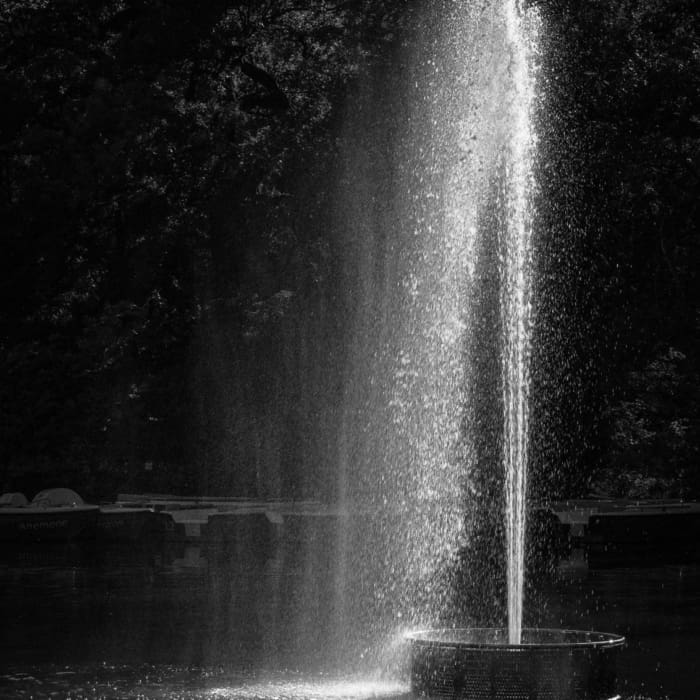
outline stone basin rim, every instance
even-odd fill
[[[619,634],[595,631],[548,628],[524,628],[523,635],[550,637],[548,641],[530,641],[512,645],[507,642],[507,629],[478,627],[476,628],[431,628],[407,632],[404,636],[413,644],[420,647],[435,647],[492,651],[518,651],[611,648],[623,646],[626,642],[625,637]],[[473,637],[499,634],[506,639],[480,640]],[[456,638],[461,634],[465,637],[462,639]]]

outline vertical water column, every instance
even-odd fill
[[[524,0],[506,0],[504,5],[508,43],[511,54],[509,70],[512,82],[510,109],[510,136],[507,148],[505,171],[506,206],[501,293],[503,340],[504,454],[506,501],[508,616],[509,644],[519,644],[521,639],[523,601],[527,487],[531,333],[532,317],[532,259],[533,193],[534,188],[533,163],[536,141],[533,125],[533,114],[535,103],[535,83],[534,66],[539,22],[536,8],[526,6]]]

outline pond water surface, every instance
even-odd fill
[[[342,581],[327,549],[308,543],[293,553],[288,546],[282,554],[254,556],[190,546],[154,551],[135,548],[89,549],[57,547],[4,552],[0,563],[1,617],[0,658],[0,698],[335,698],[408,697],[401,663],[406,651],[399,639],[386,639],[387,658],[372,658],[363,666],[363,634],[369,639],[378,632],[361,613],[362,605],[343,609]],[[619,670],[622,697],[689,699],[700,697],[700,565],[590,570],[581,559],[562,563],[557,574],[539,583],[530,617],[541,626],[608,631],[624,634],[628,639]]]

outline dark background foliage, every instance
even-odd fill
[[[410,2],[295,0],[185,2],[181,0],[6,1],[0,9],[0,209],[4,253],[0,258],[0,469],[4,488],[32,492],[51,485],[70,485],[95,498],[130,489],[263,495],[253,469],[229,470],[216,445],[226,444],[227,416],[221,405],[228,391],[260,392],[273,380],[250,369],[284,362],[284,321],[332,275],[334,254],[327,215],[340,119],[352,84],[390,46],[410,9]],[[700,389],[698,255],[698,149],[700,133],[700,9],[692,2],[652,0],[543,0],[542,86],[538,319],[536,352],[535,461],[538,492],[562,495],[699,495]],[[291,416],[280,440],[291,455],[301,418]]]
[[[541,303],[538,351],[542,357],[538,396],[559,395],[557,402],[539,401],[542,479],[558,493],[591,491],[620,496],[699,496],[700,474],[697,462],[700,433],[698,394],[698,248],[698,161],[700,139],[700,10],[694,2],[651,0],[576,3],[565,0],[550,0],[540,4],[546,21],[542,77],[546,91],[544,153],[539,175],[542,190]]]
[[[1,260],[0,364],[2,368],[0,458],[6,487],[33,490],[51,482],[71,482],[89,494],[105,495],[118,488],[197,489],[193,455],[207,435],[196,407],[192,381],[201,344],[211,323],[227,322],[236,345],[278,321],[290,297],[318,281],[325,245],[317,229],[306,225],[326,193],[313,187],[331,161],[334,142],[331,126],[346,84],[398,25],[403,3],[272,0],[260,2],[98,1],[21,2],[4,2],[0,11],[0,94],[4,108],[0,116],[1,208],[4,253]],[[307,187],[291,189],[294,174],[303,170]]]

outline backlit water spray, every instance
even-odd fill
[[[465,312],[462,430],[464,468],[468,476],[464,514],[467,522],[461,584],[467,605],[455,622],[408,633],[411,644],[411,687],[416,696],[523,700],[535,697],[600,700],[615,697],[616,659],[625,639],[609,633],[523,628],[523,605],[528,477],[528,450],[533,272],[533,251],[536,73],[540,21],[536,8],[524,0],[495,0],[491,2],[454,3],[453,33],[445,32],[443,47],[454,47],[467,90],[452,89],[452,109],[442,112],[447,120],[459,111],[466,127],[458,143],[472,143],[459,163],[445,182],[443,227],[461,232],[469,261],[463,272]],[[505,525],[508,628],[479,626],[478,618],[497,619],[500,611],[491,603],[494,571],[488,568],[498,542],[500,501],[503,505]],[[461,214],[450,217],[452,202]]]
[[[452,616],[454,596],[446,572],[476,540],[475,528],[493,532],[482,520],[507,501],[509,608],[512,641],[520,636],[522,609],[531,309],[531,252],[535,90],[532,66],[536,51],[537,15],[517,0],[426,0],[412,16],[414,31],[374,83],[364,85],[347,122],[338,198],[340,205],[332,228],[344,250],[338,285],[346,303],[338,313],[347,329],[337,443],[339,469],[337,495],[346,512],[366,515],[339,531],[336,603],[337,625],[347,638],[347,626],[367,617],[373,636],[389,633],[398,620],[407,627],[423,626]],[[469,563],[472,572],[483,579],[496,574],[482,558]],[[506,483],[507,499],[490,487],[495,481]],[[373,592],[372,605],[362,604],[358,590]]]

